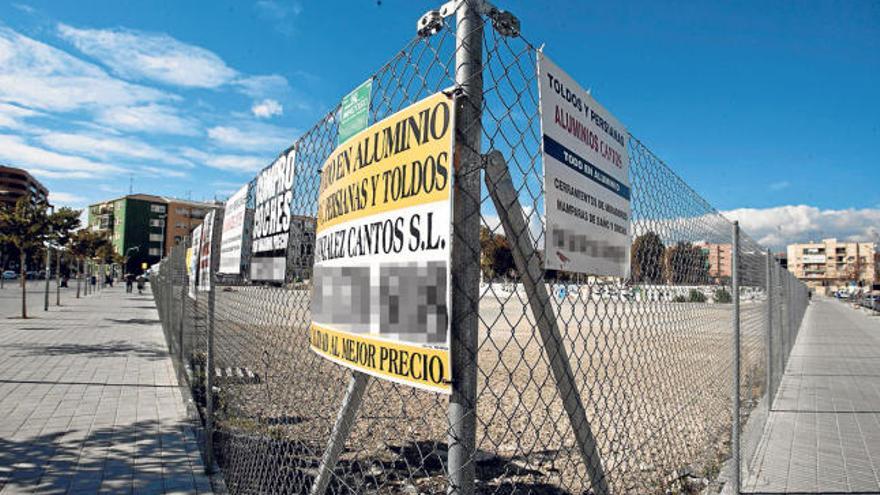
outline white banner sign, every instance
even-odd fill
[[[276,159],[274,163],[258,175],[255,193],[256,201],[252,234],[253,243],[252,248],[253,256],[251,260],[251,280],[285,281],[286,260],[291,221],[292,190],[295,173],[296,152],[295,147]]]
[[[196,297],[196,291],[198,284],[198,272],[201,247],[202,225],[198,225],[191,233],[191,248],[187,251],[188,257],[188,294],[190,298],[195,299]]]
[[[201,232],[201,240],[199,262],[198,282],[200,291],[211,291],[211,262],[214,219],[215,210],[211,210],[206,215],[203,222]]]
[[[544,55],[538,52],[540,111],[541,115],[544,173],[546,229],[545,242],[545,268],[598,275],[628,277],[630,266],[630,191],[628,173],[627,131],[619,121],[599,104],[578,84]]]
[[[220,257],[218,272],[226,274],[239,274],[241,270],[243,236],[249,185],[246,184],[228,199],[225,206],[221,236]]]

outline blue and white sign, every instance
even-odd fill
[[[538,52],[539,87],[544,173],[546,229],[545,242],[545,268],[597,275],[628,277],[630,266],[630,189],[628,173],[627,130],[614,116],[592,98],[590,94],[543,54]]]

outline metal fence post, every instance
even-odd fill
[[[740,391],[741,358],[740,339],[740,304],[739,281],[739,223],[734,221],[732,231],[733,237],[731,271],[732,275],[733,325],[733,386],[732,419],[731,454],[733,465],[731,482],[736,494],[740,493],[741,462],[740,455],[740,435],[741,431],[740,422],[741,406]]]
[[[179,352],[179,359],[182,367],[185,365],[184,358],[183,342],[184,338],[184,327],[187,292],[188,281],[185,255],[186,249],[180,249],[178,253],[182,253],[178,257],[183,259],[179,262],[182,266],[181,275],[181,290],[180,299],[181,309],[178,332]],[[188,235],[183,240],[182,246],[189,246],[191,241]]]
[[[766,278],[765,282],[767,303],[766,318],[766,326],[767,330],[766,339],[766,346],[767,350],[766,361],[766,387],[768,403],[768,410],[772,409],[774,397],[774,380],[773,375],[774,371],[773,354],[773,345],[774,343],[772,334],[773,330],[773,294],[772,271],[773,259],[771,251],[768,249],[766,253],[767,258],[766,267]]]
[[[44,311],[48,311],[49,305],[49,292],[51,264],[51,247],[47,245],[46,247],[45,270],[46,274],[45,275],[44,307]]]
[[[207,338],[206,373],[206,436],[205,469],[209,474],[214,472],[213,438],[214,434],[214,395],[215,355],[214,343],[216,290],[215,279],[217,270],[219,266],[220,227],[222,223],[222,216],[215,213],[214,218],[211,252],[209,261],[210,267],[210,273],[208,281],[209,286],[207,306]]]
[[[591,493],[606,495],[610,491],[595,438],[585,412],[571,366],[570,361],[545,284],[540,259],[529,236],[522,209],[503,155],[496,150],[488,154],[486,162],[486,185],[497,211],[506,235],[510,242],[511,250],[525,289],[532,312],[536,319],[536,325],[554,377],[556,386],[572,428],[581,455],[593,485]]]
[[[341,408],[337,415],[328,446],[323,455],[318,474],[315,479],[309,495],[323,495],[329,485],[333,471],[349,435],[361,403],[368,381],[368,375],[357,371],[353,371]]]
[[[451,285],[452,295],[450,347],[453,377],[452,389],[448,409],[448,494],[466,495],[474,492],[476,469],[474,458],[476,447],[476,413],[478,340],[479,284],[480,276],[479,261],[480,245],[479,240],[481,187],[480,183],[483,83],[483,21],[474,0],[467,0],[459,3],[456,15],[456,57],[455,84],[464,92],[458,100],[456,120],[456,151],[458,158],[453,194],[453,231],[451,251]]]
[[[56,254],[56,306],[60,306],[60,301],[61,267],[61,256],[63,252],[60,248]]]

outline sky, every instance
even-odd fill
[[[224,199],[274,158],[410,40],[419,17],[442,2],[390,0],[354,1],[294,1],[128,2],[81,0],[74,2],[24,0],[0,3],[0,162],[28,169],[50,189],[53,203],[77,207],[124,194],[130,190],[195,199]],[[527,39],[547,53],[712,205],[740,223],[753,237],[774,248],[798,240],[838,237],[880,241],[880,119],[880,1],[827,2],[568,2],[498,1],[497,5],[516,14]]]

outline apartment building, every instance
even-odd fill
[[[703,242],[696,242],[694,246],[700,248],[707,259],[709,276],[717,281],[730,278],[732,274],[732,245],[728,243],[722,244]]]
[[[23,169],[0,165],[0,203],[9,207],[13,207],[19,198],[29,193],[35,201],[48,201],[48,189],[44,186],[28,172]]]
[[[146,194],[132,194],[90,205],[88,212],[88,224],[91,229],[109,231],[114,251],[128,260],[126,270],[138,272],[143,262],[152,265],[168,254],[173,246],[181,242],[192,229],[201,224],[208,211],[220,205],[213,203],[202,203]]]
[[[821,241],[787,245],[788,270],[807,285],[826,293],[853,287],[869,287],[878,281],[878,266],[877,245],[873,242],[848,242],[835,239],[824,239]]]

